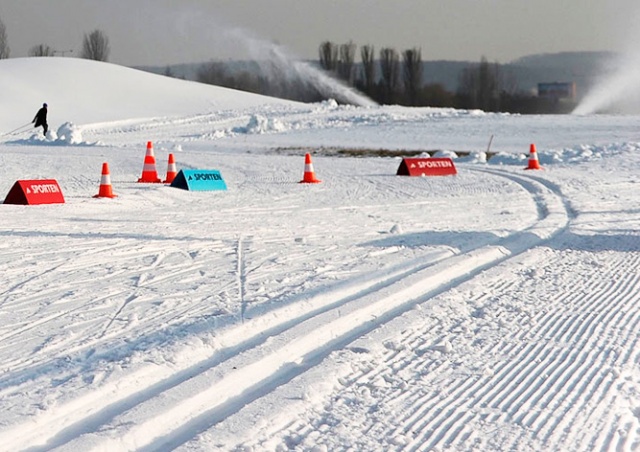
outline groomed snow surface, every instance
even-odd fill
[[[639,116],[523,116],[428,108],[338,106],[335,102],[299,104],[153,75],[113,65],[63,57],[0,60],[0,84],[6,88],[0,103],[0,197],[19,179],[57,179],[66,203],[34,206],[1,205],[0,222],[0,449],[38,451],[213,451],[537,451],[632,450],[640,448],[640,120]],[[228,191],[197,192],[140,182],[147,140],[153,143],[159,177],[164,179],[168,154],[173,152],[179,169],[218,169],[226,181]],[[396,177],[399,157],[347,156],[339,150],[434,151],[454,158],[459,174],[448,177]],[[48,102],[51,133],[45,138],[38,129],[7,134],[30,120],[43,102]],[[115,199],[97,198],[103,161],[109,163]],[[301,184],[305,153],[310,151],[319,184]],[[543,171],[525,171],[530,143],[536,143]]]

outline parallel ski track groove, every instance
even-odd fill
[[[601,310],[599,315],[595,316],[590,313],[584,316],[588,321],[584,322],[572,321],[563,326],[558,324],[557,329],[563,331],[559,338],[564,338],[574,346],[579,345],[578,349],[572,349],[571,353],[565,351],[564,358],[558,359],[559,351],[548,356],[547,360],[557,362],[545,383],[537,386],[528,383],[528,393],[521,388],[520,392],[511,395],[511,399],[494,403],[494,408],[508,409],[512,416],[518,414],[525,406],[522,400],[527,399],[527,407],[539,405],[539,401],[546,395],[546,400],[539,408],[543,409],[549,406],[552,400],[562,396],[567,397],[569,393],[560,391],[552,392],[548,390],[559,382],[561,390],[569,381],[570,376],[578,376],[578,381],[583,381],[587,383],[586,387],[591,387],[590,392],[586,393],[579,391],[583,396],[580,400],[601,400],[607,388],[601,390],[601,398],[595,399],[594,395],[602,381],[595,381],[591,383],[598,367],[605,364],[606,356],[602,351],[594,352],[584,352],[585,349],[595,348],[588,340],[580,340],[584,337],[593,337],[596,327],[603,322],[607,322],[607,317],[615,316],[618,308],[625,312],[624,306],[609,306],[609,310]],[[599,295],[590,297],[589,306],[606,298],[630,301],[628,295],[632,294],[637,288],[637,284],[630,281],[622,281],[618,284],[610,285],[610,295],[601,291]],[[526,412],[519,414],[515,419],[516,423],[534,428],[537,437],[543,429],[544,425],[537,425],[535,421],[541,413],[540,409],[533,414]],[[549,441],[549,437],[558,426],[551,426],[548,433],[542,437],[543,441]],[[544,369],[538,366],[538,371],[526,382],[531,383]],[[565,320],[572,320],[580,316],[564,316]],[[577,410],[575,400],[567,405]],[[596,355],[595,358],[588,359],[591,354]],[[523,382],[516,382],[516,387]],[[531,415],[531,419],[527,419],[527,415]],[[572,359],[565,359],[570,355]],[[562,400],[555,403],[561,404]],[[566,416],[562,418],[571,419]],[[562,439],[558,442],[562,444]]]
[[[417,399],[411,409],[406,410],[412,413],[409,418],[415,420],[408,423],[404,423],[403,428],[404,432],[413,431],[418,430],[418,431],[422,430],[426,427],[424,426],[415,430],[415,422],[421,419],[424,420],[424,415],[427,413],[439,413],[443,411],[442,406],[446,406],[447,404],[446,400],[459,400],[461,399],[460,395],[465,393],[478,382],[472,378],[460,383],[455,388],[449,388],[449,395],[444,401],[440,400],[435,402],[431,399],[426,404],[424,399]],[[423,444],[425,441],[417,440],[412,444]],[[365,382],[366,380],[365,376],[360,376]],[[567,203],[563,201],[566,209]],[[546,209],[540,209],[541,213]],[[393,365],[393,359],[391,361],[390,365]]]
[[[606,365],[608,360],[607,354],[599,344],[594,344],[591,339],[601,323],[610,324],[612,317],[627,317],[627,305],[634,302],[632,295],[637,292],[638,286],[637,278],[634,274],[631,278],[624,278],[612,284],[606,284],[607,290],[595,290],[593,295],[585,298],[586,306],[578,306],[578,312],[587,309],[587,314],[573,316],[560,315],[552,322],[546,322],[554,326],[558,335],[550,334],[572,345],[571,352],[551,351],[531,375],[526,379],[521,378],[511,382],[516,392],[510,392],[510,399],[503,396],[493,400],[493,407],[511,413],[517,424],[534,429],[535,436],[551,446],[564,443],[567,433],[557,440],[550,441],[555,430],[560,430],[561,425],[546,425],[551,420],[547,419],[540,424],[536,422],[543,409],[549,408],[553,401],[556,407],[563,403],[570,393],[577,394],[570,401],[565,403],[566,409],[565,416],[560,417],[570,423],[569,410],[578,411],[587,400],[594,404],[602,401],[611,382],[603,382],[604,378],[594,379],[600,367]],[[624,325],[634,321],[633,327],[626,329],[632,331],[638,322],[638,315],[633,315],[634,319],[629,318],[624,322],[616,322],[622,327],[615,329],[616,336],[611,338],[614,343],[618,342],[618,334],[625,329]],[[530,360],[522,370],[529,369],[539,353],[527,358],[531,354],[528,350],[518,361]],[[618,300],[616,306],[599,306],[606,299]],[[548,374],[547,378],[543,384],[538,385],[532,384],[542,374]],[[465,398],[468,394],[457,392],[449,397],[452,399]],[[480,397],[475,401],[474,406],[485,404],[488,399]],[[415,442],[419,443],[426,437],[430,437],[432,429]],[[574,380],[574,386],[565,390],[572,376]],[[583,382],[582,387],[577,392],[575,386],[576,382]],[[526,411],[532,406],[537,406],[539,410],[531,412]],[[500,374],[497,379],[504,380],[511,378]],[[546,344],[538,347],[539,351],[546,349]],[[554,365],[545,372],[550,363],[556,361]],[[628,335],[623,338],[623,345],[629,339]],[[629,353],[634,348],[625,346]],[[558,391],[550,391],[558,385]],[[431,443],[429,447],[435,447],[437,443]],[[431,408],[426,408],[424,412],[429,412]],[[539,403],[544,397],[545,403]],[[423,401],[416,401],[419,406]],[[594,310],[599,313],[594,316]],[[479,391],[474,391],[477,397]]]
[[[186,435],[190,436],[209,427],[211,422],[216,423],[216,412],[223,413],[227,413],[230,408],[232,412],[239,408],[233,408],[233,398],[227,403],[222,405],[218,411],[212,408],[199,414],[191,414],[195,417],[183,424],[173,425],[172,429],[161,438],[150,438],[145,450],[153,450],[162,448],[169,444],[179,444],[186,440]],[[310,360],[310,365],[317,363],[332,350],[343,347],[354,339],[388,321],[408,309],[399,307],[382,315],[376,320],[365,326],[361,326],[337,340],[333,340],[325,343],[321,341],[308,351],[309,356],[316,356]],[[504,257],[500,258],[493,257],[485,264],[480,265],[477,269],[469,274],[461,274],[455,279],[454,286],[473,278],[477,272],[485,269],[489,266],[492,266],[524,251],[523,249]],[[270,391],[281,384],[282,375],[276,373],[269,375],[261,375],[256,382],[261,381],[263,386],[266,384],[266,390]],[[380,291],[383,287],[387,287],[408,276],[411,272],[419,270],[419,268],[415,268],[410,271],[405,272],[402,276],[395,275],[385,281],[377,282],[373,288],[376,292]],[[54,446],[60,446],[65,445],[72,448],[77,447],[76,442],[81,446],[83,437],[79,437],[77,441],[68,442],[62,436]],[[533,193],[538,190],[529,182],[524,182],[524,178],[516,176],[509,177]],[[342,306],[345,302],[349,303],[354,297],[348,297],[340,303],[333,303],[326,309],[321,312],[325,315],[338,306]],[[176,381],[169,387],[165,386],[163,391],[191,381],[195,379],[192,374],[186,379],[180,379]],[[435,425],[439,425],[448,424],[452,422],[446,417],[434,419]],[[120,439],[127,444],[132,440],[127,438],[129,434],[128,429],[124,424],[119,427],[126,430],[122,432],[125,437]],[[447,409],[447,403],[441,403],[437,410],[448,413],[455,410],[451,406]],[[421,303],[427,301],[433,294],[438,293],[438,289],[431,289],[426,297],[421,297],[418,301]],[[534,196],[540,212],[547,212],[546,206],[541,206],[543,201]],[[255,389],[249,387],[248,390],[253,393],[256,399],[264,395],[263,390],[255,392]],[[551,234],[556,234],[567,225],[554,225],[555,230]],[[73,420],[78,426],[73,428],[81,428],[82,418],[82,416]],[[464,390],[475,383],[471,381],[463,385],[463,387],[459,392],[464,393]],[[210,367],[199,371],[199,375],[205,376],[205,374],[214,367]],[[416,302],[412,301],[407,304],[408,299],[398,306],[410,306]],[[53,438],[57,432],[53,429],[49,434],[49,439]],[[308,367],[305,366],[300,366],[298,373],[304,372]],[[550,190],[558,197],[562,198],[556,191]],[[160,395],[161,391],[155,394],[151,394],[152,397]],[[203,420],[205,416],[214,420]],[[365,293],[368,293],[373,287],[369,287]],[[541,239],[537,242],[541,242],[547,239]],[[323,346],[328,347],[328,349],[322,349]],[[268,360],[275,357],[268,356]],[[145,426],[138,426],[141,430]],[[128,427],[134,428],[135,424]],[[313,316],[319,315],[314,312]],[[154,400],[149,397],[148,401]],[[287,359],[283,357],[277,359]],[[214,417],[209,415],[214,413]],[[115,420],[115,416],[110,418]],[[107,439],[107,444],[111,441]],[[97,415],[94,411],[93,416]],[[538,349],[536,353],[541,352]]]
[[[572,426],[573,414],[604,402],[615,380],[601,370],[613,365],[618,361],[629,362],[640,340],[633,332],[640,329],[640,315],[631,309],[638,300],[634,296],[640,288],[639,276],[623,272],[638,266],[638,257],[615,261],[606,271],[612,275],[611,280],[586,281],[577,291],[570,291],[558,299],[558,306],[567,305],[567,309],[541,314],[535,326],[539,336],[554,340],[534,346],[525,346],[514,360],[525,366],[519,368],[503,365],[489,381],[511,381],[493,388],[487,382],[471,377],[448,388],[449,392],[444,399],[433,398],[433,394],[424,394],[420,397],[404,392],[398,398],[413,400],[413,404],[404,410],[410,415],[398,419],[400,424],[393,433],[419,433],[410,444],[408,450],[430,450],[436,447],[452,447],[459,450],[472,450],[470,441],[474,434],[465,431],[465,426],[478,416],[474,414],[462,415],[471,407],[490,406],[504,413],[489,418],[498,419],[506,415],[516,424],[534,431],[534,438],[549,448],[566,447],[572,450],[624,448],[634,443],[636,435],[630,425],[623,429],[628,432],[626,438],[619,437],[610,427],[620,425],[619,416],[613,414],[611,405],[604,407],[610,421],[604,421],[592,412],[585,426]],[[617,324],[608,335],[607,344],[613,344],[626,353],[620,358],[612,357],[600,338],[595,340],[603,325]],[[350,381],[365,383],[371,379],[369,371]],[[523,439],[517,436],[507,450],[517,450]],[[395,366],[398,357],[394,354],[387,359],[388,367]],[[504,352],[510,354],[513,348],[505,337]],[[523,341],[531,333],[524,328],[518,334]],[[545,410],[554,414],[546,418],[542,416]],[[569,202],[563,199],[566,209],[571,212]],[[525,369],[529,369],[526,375],[522,375]],[[488,294],[481,298],[491,298]]]

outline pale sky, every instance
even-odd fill
[[[25,57],[32,46],[45,44],[69,56],[77,56],[80,52],[83,35],[97,29],[104,31],[111,45],[110,62],[126,65],[159,65],[209,61],[217,59],[259,57],[273,43],[279,44],[295,57],[317,59],[319,44],[324,41],[374,45],[377,53],[381,47],[392,47],[399,51],[416,47],[422,48],[422,60],[478,60],[484,55],[488,60],[506,63],[528,54],[573,51],[625,50],[626,43],[632,41],[640,14],[640,1],[636,0],[218,0],[0,0],[0,18],[5,24],[12,57]]]

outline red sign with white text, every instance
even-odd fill
[[[64,203],[65,201],[61,190],[56,180],[17,180],[14,184],[4,201],[4,204],[17,204],[28,205],[43,204]]]
[[[397,171],[396,175],[415,176],[437,176],[456,175],[457,171],[451,158],[403,158],[403,159]]]

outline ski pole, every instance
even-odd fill
[[[2,134],[5,135],[9,135],[14,133],[20,130],[21,129],[26,128],[26,127],[31,125],[33,123],[29,122],[9,132]]]

